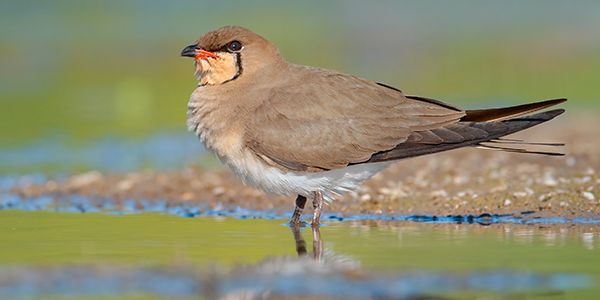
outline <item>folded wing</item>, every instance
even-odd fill
[[[305,82],[300,86],[280,86],[268,92],[268,98],[253,113],[253,118],[246,131],[245,144],[267,162],[281,168],[298,171],[312,171],[327,170],[345,167],[349,165],[368,161],[374,154],[393,149],[398,145],[405,142],[413,132],[430,130],[458,122],[466,114],[462,110],[423,99],[408,99],[400,91],[352,76],[318,69],[302,70],[301,77],[289,82]]]
[[[505,108],[465,111],[437,100],[414,96],[406,96],[400,91],[392,87],[352,76],[319,69],[305,69],[295,73],[302,77],[289,82],[305,82],[300,86],[279,85],[267,93],[267,97],[253,113],[253,118],[246,131],[245,144],[267,163],[285,170],[302,171],[319,171],[341,168],[354,164],[394,160],[439,152],[469,146],[477,146],[487,149],[544,154],[560,154],[555,153],[528,151],[505,144],[511,140],[499,140],[504,136],[547,121],[561,114],[565,110],[554,110],[527,116],[521,116],[566,101],[566,99],[557,99]]]

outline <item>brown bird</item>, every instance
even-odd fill
[[[507,144],[528,144],[524,141],[501,139],[506,135],[543,123],[563,113],[563,108],[535,114],[529,114],[563,102],[567,99],[557,99],[497,109],[464,110],[434,99],[406,95],[398,89],[384,84],[335,71],[287,63],[273,44],[248,29],[236,26],[227,26],[204,34],[193,44],[182,50],[181,55],[195,58],[195,74],[199,83],[188,103],[187,123],[190,130],[246,183],[268,192],[284,195],[297,195],[295,210],[290,221],[292,225],[300,225],[302,211],[308,198],[312,199],[314,210],[312,225],[319,225],[323,201],[332,201],[334,197],[351,190],[396,160],[470,146],[511,152],[562,155],[558,153],[535,152],[513,147]]]

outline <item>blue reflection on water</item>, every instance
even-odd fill
[[[485,291],[503,294],[508,294],[516,292],[579,289],[589,287],[591,280],[588,276],[577,274],[541,274],[503,270],[463,273],[424,271],[410,271],[391,274],[367,273],[360,277],[329,269],[326,264],[300,273],[287,270],[296,267],[298,263],[311,265],[308,260],[290,258],[281,262],[278,271],[264,271],[260,263],[251,267],[245,267],[243,271],[224,274],[194,271],[190,269],[160,269],[104,266],[100,267],[69,267],[53,268],[15,267],[0,267],[0,295],[11,299],[18,298],[46,297],[54,295],[61,296],[120,296],[141,294],[171,297],[209,295],[222,297],[228,295],[263,295],[267,293],[273,296],[320,296],[350,299],[382,298],[387,299],[408,299],[422,295],[459,291]]]

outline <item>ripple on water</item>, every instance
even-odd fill
[[[297,258],[281,258],[274,260],[267,260],[253,266],[231,271],[203,271],[199,272],[183,268],[166,269],[105,266],[99,267],[73,267],[51,268],[17,267],[0,267],[0,294],[10,298],[30,298],[54,296],[120,296],[142,294],[149,294],[164,297],[206,296],[229,297],[238,295],[253,296],[263,295],[278,296],[303,296],[332,297],[350,299],[382,298],[387,299],[404,299],[434,294],[463,291],[484,291],[505,294],[537,290],[563,290],[587,288],[590,283],[590,278],[584,275],[572,274],[541,274],[503,270],[465,273],[433,272],[418,271],[391,274],[365,273],[358,274],[349,272],[334,265],[319,264],[309,259]]]

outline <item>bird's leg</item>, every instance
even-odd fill
[[[305,204],[307,200],[307,198],[301,195],[298,195],[295,202],[295,208],[292,216],[289,222],[289,224],[293,227],[299,227],[302,221],[301,220],[302,213],[305,206]]]
[[[315,261],[320,262],[322,257],[322,243],[321,239],[320,230],[318,226],[312,226],[313,242],[313,256],[315,260]]]
[[[313,209],[314,209],[312,221],[311,225],[314,227],[319,226],[323,202],[323,196],[321,192],[320,191],[316,191],[315,193],[314,191],[313,204]]]

